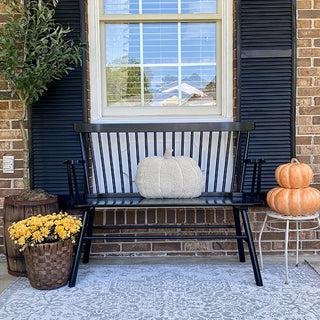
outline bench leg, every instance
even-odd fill
[[[243,221],[244,226],[247,238],[249,251],[250,256],[256,282],[257,286],[263,286],[262,278],[261,275],[257,258],[253,240],[251,230],[247,213],[245,209],[241,209],[241,210]]]
[[[234,218],[236,233],[237,236],[241,236],[242,234],[240,222],[239,212],[238,208],[233,207]],[[239,258],[240,262],[245,262],[245,256],[243,243],[243,239],[237,239],[238,246]]]
[[[90,208],[89,214],[87,230],[87,236],[90,237],[92,236],[93,225],[94,221],[95,210],[93,207],[91,210]],[[89,261],[90,252],[91,246],[91,239],[87,239],[89,240],[86,240],[84,252],[83,263],[88,263]]]
[[[76,279],[77,277],[80,260],[82,249],[84,241],[83,236],[84,238],[86,227],[87,221],[87,217],[88,213],[89,212],[85,211],[83,217],[83,226],[82,226],[75,255],[70,277],[69,282],[69,287],[74,287],[75,285]]]

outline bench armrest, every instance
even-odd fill
[[[67,168],[68,179],[69,195],[69,204],[73,206],[74,202],[78,202],[81,197],[78,181],[79,181],[79,177],[77,176],[77,172],[76,167],[81,165],[82,169],[86,161],[82,160],[66,160],[62,163],[66,164]]]
[[[262,164],[266,162],[265,159],[247,159],[246,162],[246,164],[253,164],[252,182],[251,185],[251,196],[255,196],[259,199],[260,199],[261,193],[261,180],[262,168]]]

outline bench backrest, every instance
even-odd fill
[[[244,180],[244,175],[248,151],[250,131],[254,129],[254,124],[249,122],[219,122],[215,123],[189,123],[117,124],[74,124],[74,130],[79,133],[85,174],[87,194],[134,194],[138,192],[134,182],[137,165],[143,158],[151,156],[163,156],[166,148],[172,148],[174,157],[182,155],[193,158],[198,164],[204,176],[204,194],[221,193],[237,191],[242,192]]]

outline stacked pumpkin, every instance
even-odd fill
[[[300,163],[297,159],[293,158],[290,163],[281,165],[276,169],[275,174],[276,181],[280,186],[270,190],[267,195],[267,202],[270,208],[279,213],[292,216],[309,215],[314,213],[320,209],[320,191],[314,188],[309,186],[313,177],[313,172],[310,166],[304,163]]]

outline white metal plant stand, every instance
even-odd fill
[[[263,269],[263,263],[261,243],[262,234],[266,225],[270,230],[285,231],[285,267],[286,272],[285,277],[285,283],[288,284],[288,241],[289,235],[290,221],[296,221],[296,228],[290,231],[296,231],[297,236],[296,239],[296,265],[298,265],[299,241],[299,231],[305,231],[312,230],[317,228],[320,226],[319,211],[311,215],[297,216],[288,216],[278,213],[274,211],[267,211],[259,236],[259,253],[260,257],[261,269]],[[281,220],[286,222],[286,226],[285,229],[272,226],[270,223],[276,220],[268,220],[268,218],[277,219]],[[307,228],[301,229],[299,222],[303,221],[307,221],[312,219],[317,225]]]

